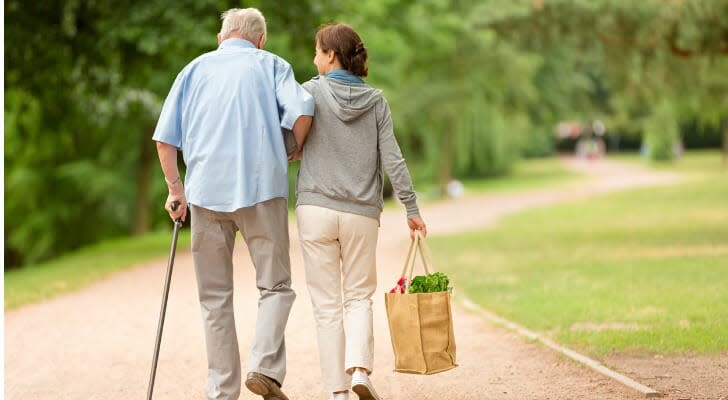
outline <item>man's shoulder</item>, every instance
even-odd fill
[[[217,58],[224,56],[215,50],[211,50],[198,56],[188,63],[179,74],[187,75],[199,68],[205,69],[207,66],[216,64]],[[267,60],[262,63],[273,67],[276,71],[283,70],[291,67],[289,63],[281,57],[265,50],[253,48],[246,48],[242,51],[251,51],[257,56],[250,59],[251,61],[255,59],[262,60],[260,59]]]
[[[182,69],[181,74],[185,74],[195,69],[206,60],[214,55],[215,51],[214,50],[201,54],[192,60]]]
[[[277,67],[282,69],[291,68],[291,64],[286,60],[282,57],[276,54],[266,50],[262,49],[253,49],[261,56],[270,59],[275,65]]]

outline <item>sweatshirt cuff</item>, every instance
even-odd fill
[[[407,216],[408,218],[418,216],[420,216],[420,214],[418,206],[416,200],[412,200],[410,201],[409,201],[404,204],[407,212]]]

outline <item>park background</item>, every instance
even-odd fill
[[[463,183],[465,196],[583,185],[588,178],[565,167],[556,155],[574,152],[577,141],[589,138],[605,143],[607,160],[680,175],[679,183],[655,189],[639,189],[527,211],[506,218],[493,228],[453,235],[431,234],[438,264],[451,275],[459,289],[478,304],[601,359],[622,354],[724,357],[728,348],[728,70],[728,1],[487,0],[421,1],[372,0],[264,2],[196,1],[24,1],[5,1],[4,184],[4,266],[5,310],[10,310],[83,287],[116,271],[166,254],[171,222],[162,207],[166,192],[151,136],[163,101],[177,73],[197,55],[215,49],[220,12],[232,7],[255,6],[266,15],[269,36],[266,48],[291,62],[300,83],[315,76],[313,35],[320,23],[346,21],[359,31],[369,51],[369,84],[383,89],[393,111],[396,135],[409,166],[420,199],[426,204],[445,200],[454,180]],[[586,162],[601,163],[601,154],[588,153]],[[183,234],[181,247],[190,242]]]

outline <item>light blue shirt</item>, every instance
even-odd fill
[[[288,162],[281,128],[290,129],[300,115],[314,115],[314,99],[296,81],[290,65],[283,59],[271,53],[257,49],[250,42],[240,39],[227,39],[216,50],[202,55],[191,62],[179,73],[165,101],[152,140],[163,142],[181,149],[186,166],[185,189],[187,200],[190,204],[216,211],[230,212],[278,197],[288,198]]]

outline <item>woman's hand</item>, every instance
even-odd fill
[[[427,235],[427,230],[426,225],[423,219],[419,216],[413,216],[408,218],[407,222],[410,230],[411,239],[414,239],[415,231],[416,230],[420,231],[425,238]]]
[[[301,160],[303,155],[303,151],[302,149],[300,150],[296,150],[290,157],[289,155],[288,161],[289,163]]]

